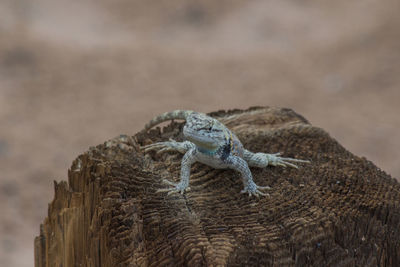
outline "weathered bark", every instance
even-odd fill
[[[235,132],[249,150],[260,152],[283,152],[284,156],[311,160],[312,164],[302,164],[299,169],[275,167],[261,169],[251,168],[256,184],[272,186],[270,197],[252,198],[239,193],[243,186],[239,174],[230,170],[216,170],[201,164],[193,164],[190,184],[191,190],[184,195],[156,193],[158,189],[166,187],[160,180],[165,179],[178,181],[181,155],[174,153],[144,155],[139,149],[139,145],[172,138],[180,141],[182,124],[174,122],[162,130],[155,129],[146,134],[141,133],[131,137],[119,137],[89,150],[74,161],[68,175],[68,182],[55,183],[55,198],[49,206],[48,216],[41,227],[40,235],[35,240],[35,266],[258,266],[400,266],[400,184],[365,158],[358,157],[347,151],[324,131],[311,125],[302,117],[288,109],[253,108],[245,111],[216,112],[211,114],[219,119]]]

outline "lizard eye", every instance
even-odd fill
[[[208,130],[211,131],[212,130],[212,126],[210,126]]]

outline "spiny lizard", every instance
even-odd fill
[[[297,168],[297,166],[290,162],[308,163],[310,161],[291,158],[280,157],[280,153],[273,154],[261,153],[254,153],[245,149],[240,141],[235,134],[230,131],[226,126],[217,120],[205,114],[197,112],[185,110],[176,110],[157,116],[145,125],[145,131],[162,122],[175,119],[181,119],[186,121],[183,130],[183,135],[187,141],[181,142],[177,142],[173,140],[151,144],[142,147],[145,153],[156,149],[160,153],[170,151],[177,151],[184,154],[181,164],[180,183],[173,183],[165,179],[163,182],[173,187],[159,190],[158,191],[171,193],[178,192],[182,194],[189,189],[189,182],[191,165],[197,161],[217,169],[232,169],[241,173],[243,180],[244,188],[240,193],[248,193],[250,196],[269,195],[261,191],[271,188],[268,186],[259,186],[253,181],[252,174],[249,167],[258,167],[263,168],[269,165],[286,167],[287,166]]]

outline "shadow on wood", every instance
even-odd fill
[[[248,110],[221,111],[209,114],[218,119],[237,134],[246,148],[256,152],[282,152],[284,156],[311,160],[312,164],[301,164],[299,169],[275,167],[261,169],[251,168],[256,184],[271,186],[270,197],[252,198],[239,193],[243,186],[239,174],[230,170],[216,170],[198,163],[193,165],[190,183],[191,190],[184,195],[155,193],[166,186],[160,180],[178,181],[181,155],[177,153],[153,154],[144,155],[139,149],[140,145],[172,138],[182,140],[181,130],[183,123],[172,122],[161,131],[158,127],[146,134],[140,133],[132,137],[122,136],[92,148],[74,161],[68,175],[68,182],[55,183],[55,198],[49,206],[48,215],[40,229],[40,235],[35,240],[35,266],[247,266],[400,266],[400,184],[369,161],[351,154],[321,129],[312,126],[302,117],[288,109],[266,108],[252,108]]]

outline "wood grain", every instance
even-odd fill
[[[269,198],[251,198],[239,193],[243,186],[239,174],[229,170],[216,170],[201,164],[193,164],[190,184],[191,190],[184,195],[155,193],[159,189],[166,186],[160,180],[165,179],[178,181],[181,155],[174,153],[144,155],[139,149],[140,145],[171,138],[181,140],[182,123],[173,122],[162,129],[156,128],[145,134],[139,133],[131,137],[121,136],[90,149],[75,160],[68,174],[68,182],[55,183],[55,197],[49,206],[48,215],[40,229],[40,235],[35,238],[35,267],[52,266],[400,266],[400,184],[365,158],[361,158],[349,152],[323,130],[309,124],[306,119],[291,110],[265,107],[256,107],[245,110],[221,111],[209,113],[220,120],[236,133],[246,147],[255,152],[282,152],[284,156],[311,160],[311,164],[301,165],[299,169],[274,167],[263,169],[252,168],[255,182],[261,186],[268,185],[272,187]]]

